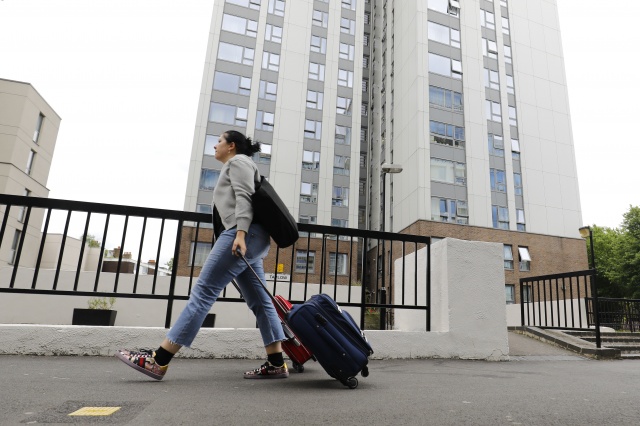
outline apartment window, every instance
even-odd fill
[[[212,206],[209,204],[200,204],[200,203],[196,205],[196,212],[200,213],[211,214],[212,212]],[[201,226],[203,225],[202,223]]]
[[[514,181],[515,195],[523,195],[522,176],[520,173],[514,173]]]
[[[364,17],[364,23],[365,25],[370,24],[371,14],[369,12],[365,12]]]
[[[211,243],[207,242],[191,242],[190,246],[190,250],[188,260],[188,265],[199,266],[203,266],[205,261],[209,254],[211,250]],[[195,252],[195,258],[194,255],[194,250]]]
[[[499,80],[499,74],[497,71],[491,70],[484,68],[484,81],[485,87],[486,87],[493,89],[498,90],[500,89]]]
[[[235,4],[241,6],[250,8],[256,10],[260,10],[261,0],[226,0],[227,3]]]
[[[485,111],[487,119],[492,121],[501,122],[501,107],[499,102],[489,101],[491,100],[485,100]]]
[[[369,56],[364,55],[363,58],[363,62],[362,64],[363,68],[369,68],[369,63],[370,59]]]
[[[323,106],[323,93],[309,90],[307,92],[307,97],[306,104],[307,108],[322,110]]]
[[[211,102],[210,106],[209,119],[210,122],[216,122],[240,126],[246,126],[247,122],[248,112],[246,108],[230,105],[222,104],[214,102]]]
[[[522,271],[530,271],[530,266],[531,260],[528,248],[526,247],[518,247],[519,259],[519,270]]]
[[[360,131],[360,143],[365,143],[367,140],[367,129],[365,128],[361,128]]]
[[[323,28],[327,28],[328,24],[328,13],[323,11],[313,10],[312,19],[312,24]]]
[[[497,229],[502,229],[509,230],[509,218],[508,209],[507,207],[492,205],[492,217],[493,227]]]
[[[483,55],[490,58],[495,59],[497,59],[497,45],[495,41],[489,40],[484,38],[482,39],[483,51]]]
[[[458,112],[463,112],[463,99],[462,94],[457,92],[433,86],[429,86],[429,100],[430,104],[452,110]]]
[[[302,165],[302,169],[309,170],[319,170],[320,156],[320,152],[310,151],[304,150],[303,153]]]
[[[491,168],[490,171],[490,182],[492,191],[502,192],[506,192],[506,175],[504,170],[502,170]]]
[[[263,130],[267,132],[273,132],[273,126],[275,123],[275,116],[272,112],[262,111],[256,111],[256,130]]]
[[[353,87],[353,73],[354,72],[346,70],[340,69],[338,71],[338,85],[351,88]]]
[[[500,157],[504,157],[504,142],[502,136],[492,134],[488,134],[488,150],[489,154],[495,156]]]
[[[489,29],[491,29],[495,30],[495,18],[494,14],[490,12],[485,10],[481,10],[480,13],[481,22],[481,26],[483,26]]]
[[[449,0],[428,0],[428,8],[444,14],[450,14],[448,15],[458,16],[460,7],[459,1]]]
[[[510,125],[515,126],[517,126],[517,116],[516,109],[514,106],[510,106],[508,107],[509,111],[509,119]]]
[[[20,211],[18,217],[18,221],[21,223],[23,223],[25,219],[27,207],[25,206],[21,206]],[[29,197],[31,193],[32,192],[27,189],[24,189],[23,194],[23,196],[28,197]]]
[[[317,183],[313,183],[301,182],[301,193],[300,200],[301,202],[317,204],[317,199],[318,185]]]
[[[214,156],[215,154],[215,146],[218,142],[218,136],[210,135],[206,135],[205,140],[204,151],[204,155]]]
[[[507,7],[507,0],[500,0],[501,7],[502,6]]]
[[[266,27],[265,36],[265,40],[277,43],[281,43],[282,41],[282,37],[283,31],[282,27],[276,26],[271,24],[267,24]]]
[[[515,94],[514,81],[513,76],[507,74],[506,79],[507,93],[511,94]]]
[[[309,79],[313,80],[324,81],[325,71],[325,65],[311,62],[309,65]]]
[[[351,106],[352,102],[351,98],[337,97],[337,114],[340,114],[350,116],[351,114]]]
[[[259,98],[274,101],[276,100],[277,90],[277,83],[261,80],[259,90]]]
[[[362,92],[367,92],[368,88],[368,81],[367,79],[363,79],[362,82]]]
[[[506,304],[514,304],[515,302],[515,285],[511,284],[507,284],[505,285],[506,299]]]
[[[267,69],[273,71],[279,71],[280,55],[275,53],[269,52],[263,52],[262,68]]]
[[[304,137],[307,138],[320,140],[321,138],[322,122],[305,119],[305,124]]]
[[[461,163],[432,157],[430,160],[431,168],[431,180],[458,185],[466,185],[466,167],[464,163]]]
[[[351,135],[351,128],[349,127],[344,126],[336,125],[335,132],[335,143],[337,144],[346,145],[350,145]]]
[[[21,239],[22,231],[18,230],[15,230],[13,240],[11,245],[10,254],[10,263],[12,266],[15,262],[17,255],[19,243],[20,239]]]
[[[219,176],[220,172],[218,170],[206,169],[201,169],[201,173],[199,187],[200,190],[208,190],[212,191],[215,187],[217,183]]]
[[[342,59],[353,61],[354,59],[355,51],[355,47],[356,46],[345,43],[340,43],[339,48],[339,57]]]
[[[428,38],[433,41],[452,46],[453,47],[460,48],[460,32],[455,29],[429,21],[428,22]]]
[[[523,209],[516,209],[516,216],[517,230],[520,231],[526,231],[525,217]]]
[[[342,8],[353,10],[356,10],[356,0],[342,0]]]
[[[348,257],[346,253],[337,253],[337,257],[335,252],[331,252],[329,259],[329,273],[332,274],[343,275],[347,275],[347,267]]]
[[[222,30],[238,34],[250,36],[255,38],[257,34],[257,22],[252,20],[247,19],[233,15],[227,14],[223,14],[222,25]]]
[[[468,224],[468,206],[467,202],[458,200],[435,197],[431,197],[431,220],[462,224]]]
[[[310,50],[313,52],[324,54],[326,53],[326,45],[327,41],[326,38],[325,38],[318,36],[312,35],[311,38]]]
[[[295,272],[300,273],[314,273],[315,269],[315,251],[296,250],[296,261]]]
[[[360,160],[359,164],[360,168],[366,168],[366,163],[367,159],[366,154],[361,152],[360,155]],[[362,185],[362,182],[361,183]]]
[[[519,140],[515,139],[511,139],[511,143],[512,157],[514,159],[518,159],[519,161],[520,155],[520,149]]]
[[[261,148],[260,152],[255,153],[253,157],[255,163],[256,162],[257,163],[270,164],[272,148],[272,145],[270,144],[261,143],[260,149]]]
[[[430,142],[461,148],[465,148],[465,133],[464,128],[431,120],[430,123]]]
[[[312,216],[300,215],[299,218],[299,223],[304,224],[317,224],[317,216]],[[300,236],[302,237],[306,237],[310,235],[311,237],[315,237],[319,236],[318,234],[314,233],[300,232]]]
[[[360,180],[359,183],[359,196],[364,196],[366,193],[366,180]],[[366,162],[366,156],[364,159],[365,159]]]
[[[529,285],[525,285],[521,287],[522,291],[521,298],[522,303],[527,303],[531,302],[531,286]]]
[[[515,269],[514,268],[512,248],[512,247],[513,246],[504,244],[503,247],[504,269],[511,270]]]
[[[27,164],[25,170],[26,175],[31,175],[31,173],[33,169],[33,165],[35,161],[36,153],[35,151],[31,150],[28,157]]]
[[[268,7],[268,13],[283,17],[284,16],[285,6],[285,1],[283,0],[269,0]]]
[[[505,45],[504,48],[504,59],[506,63],[512,63],[512,55],[511,46]]]
[[[39,114],[34,132],[33,138],[33,142],[38,143],[39,138],[44,120],[45,116],[41,113],[39,113]]]
[[[347,18],[342,17],[341,20],[340,30],[343,34],[344,33],[352,35],[355,35],[355,21]]]
[[[345,187],[333,186],[332,202],[332,206],[343,207],[348,207],[349,203],[349,188]]]
[[[511,34],[510,33],[509,21],[508,18],[503,16],[502,18],[501,16],[502,26],[502,32],[507,35]]]
[[[363,44],[364,46],[368,46],[369,44],[369,36],[368,34],[364,34],[363,37]]]
[[[251,78],[222,72],[216,70],[214,77],[213,89],[215,90],[244,95],[249,95],[251,88]]]
[[[218,52],[218,59],[245,65],[253,65],[254,59],[254,49],[249,48],[228,43],[220,42]]]
[[[461,62],[450,58],[434,54],[429,52],[429,72],[446,76],[458,79],[462,79],[462,71]]]
[[[334,155],[334,162],[333,173],[337,175],[341,175],[350,176],[350,157],[344,156]]]

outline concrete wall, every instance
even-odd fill
[[[502,249],[499,244],[470,242],[447,239],[432,245],[432,279],[433,332],[427,332],[416,324],[424,324],[424,313],[420,319],[396,311],[396,331],[367,331],[367,335],[375,351],[374,358],[449,358],[503,360],[508,359],[508,345],[502,269]],[[167,330],[156,325],[164,319],[164,309],[160,309],[163,302],[159,302],[120,298],[116,306],[119,311],[118,324],[135,321],[144,322],[153,320],[155,327],[88,327],[61,325],[24,325],[18,324],[0,325],[0,354],[22,353],[26,354],[111,355],[120,347],[154,347],[164,336]],[[224,305],[235,313],[233,328],[202,329],[191,349],[180,352],[183,357],[230,357],[259,358],[264,355],[253,317],[246,307],[240,309],[237,303],[215,304],[213,311],[221,314],[221,327],[231,327],[226,322],[231,316]],[[0,300],[0,322],[16,322],[27,310],[32,311],[28,318],[35,319],[33,312],[58,312],[57,322],[69,324],[73,305],[80,306],[81,297],[28,296],[30,300],[28,307],[24,302],[26,296],[3,294]],[[149,291],[152,277],[140,277],[139,291]],[[167,288],[169,277],[159,277],[156,291],[163,293]],[[176,294],[184,294],[189,282],[181,281],[176,288]],[[423,250],[418,257],[418,269],[426,266],[426,254]],[[92,287],[92,281],[84,276],[80,288]],[[120,282],[119,290],[130,291],[131,282]],[[340,287],[336,298],[339,302],[348,296]],[[4,268],[0,273],[0,279],[3,283],[10,271]],[[183,302],[174,306],[174,319],[181,310]],[[101,280],[101,286],[111,286],[110,276]],[[407,270],[414,268],[411,256],[406,259]],[[323,292],[333,294],[333,288],[323,285]],[[357,300],[359,288],[353,288],[352,297]],[[320,290],[311,286],[308,295]],[[360,310],[347,308],[355,316]],[[73,285],[66,281],[59,288]],[[283,289],[277,288],[276,293],[285,294]],[[27,271],[19,271],[28,279]],[[424,281],[417,286],[424,289]],[[400,287],[396,277],[395,288]]]

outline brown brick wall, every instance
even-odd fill
[[[583,270],[588,268],[586,248],[584,240],[579,238],[569,238],[464,225],[460,225],[429,221],[419,221],[401,231],[405,234],[421,235],[444,238],[449,237],[465,240],[491,242],[511,245],[514,258],[514,270],[505,270],[505,284],[515,284],[515,302],[520,304],[519,278]],[[283,273],[290,274],[295,266],[295,255],[292,259],[293,250],[315,251],[316,255],[314,272],[309,274],[307,279],[308,283],[320,283],[322,239],[302,237],[293,247],[278,250],[273,242],[268,256],[265,260],[264,266],[267,273],[276,273],[276,262],[283,265]],[[178,266],[178,275],[189,276],[192,268],[188,265],[191,243],[195,238],[195,228],[183,227]],[[359,271],[361,267],[357,262],[357,242],[338,240],[338,252],[347,254],[351,261],[351,281],[362,281]],[[376,276],[376,261],[378,249],[374,248],[367,253],[367,261],[369,266],[365,272],[369,289],[381,287],[380,276]],[[336,240],[326,239],[325,276],[322,283],[334,284],[334,274],[329,274],[329,252],[336,252]],[[519,271],[518,254],[518,247],[527,247],[531,256],[530,271]],[[197,240],[211,242],[213,232],[209,229],[200,229]],[[394,243],[392,247],[392,260],[396,259],[402,255],[402,244]],[[293,272],[293,282],[305,282],[305,274]],[[338,277],[338,284],[349,284],[349,274]],[[413,243],[405,245],[404,254],[410,254],[415,250]],[[199,276],[200,267],[194,267],[194,276]],[[388,242],[385,250],[390,251]],[[387,264],[384,271],[388,271]]]

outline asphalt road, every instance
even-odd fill
[[[0,356],[0,425],[57,424],[214,425],[472,425],[582,425],[589,424],[640,425],[640,360],[597,361],[582,358],[571,353],[517,336],[512,345],[513,361],[495,362],[452,360],[375,360],[370,362],[370,377],[359,379],[359,388],[351,390],[327,376],[318,364],[309,361],[305,373],[292,373],[288,379],[270,380],[244,380],[241,373],[258,365],[255,360],[174,360],[164,380],[157,382],[129,368],[116,359],[108,357],[56,357]],[[81,407],[121,407],[109,416],[68,416]]]

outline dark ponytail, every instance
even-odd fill
[[[256,153],[261,151],[261,146],[260,142],[253,142],[250,137],[246,137],[241,133],[237,131],[233,130],[229,130],[225,132],[225,138],[229,143],[233,142],[236,147],[236,153],[245,155],[251,157]]]

